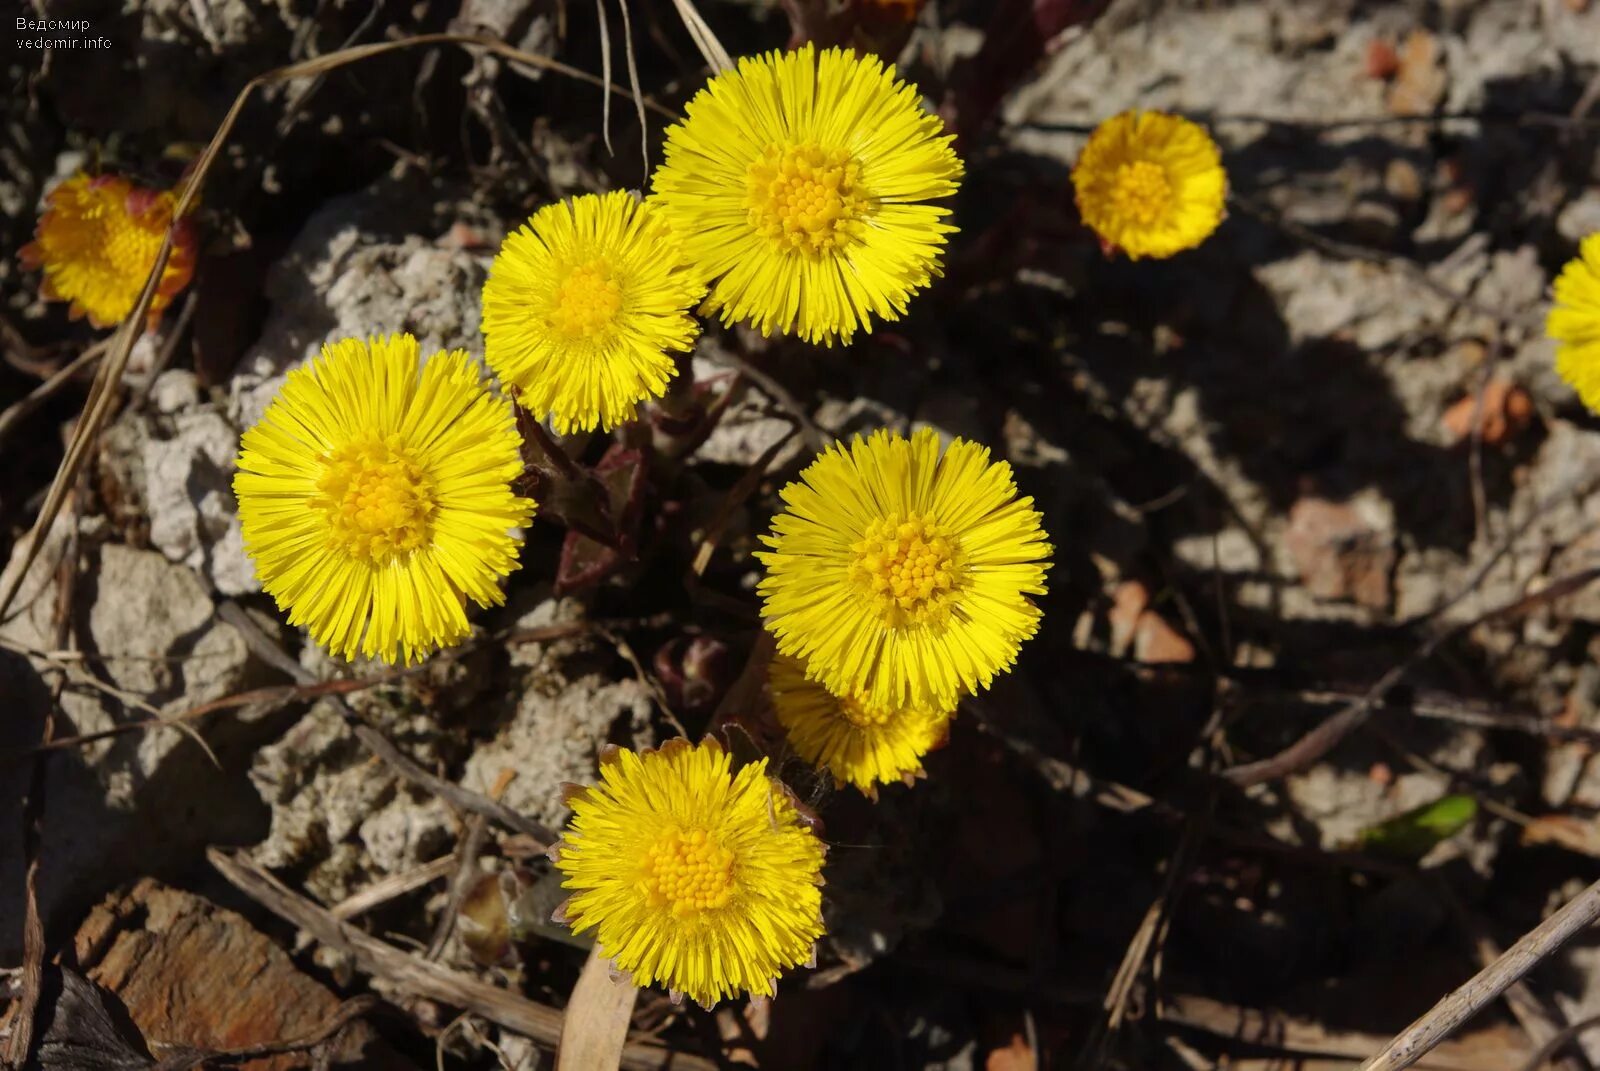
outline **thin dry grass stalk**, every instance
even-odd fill
[[[1359,1071],[1398,1071],[1411,1066],[1571,938],[1600,918],[1600,882],[1594,883],[1555,914],[1522,937],[1512,948],[1438,1003],[1393,1040],[1384,1050],[1364,1063]]]
[[[674,4],[692,39],[714,74],[733,69],[734,65],[732,58],[698,10],[692,0],[674,0]]]
[[[228,852],[213,847],[207,854],[209,861],[228,882],[271,912],[305,930],[320,942],[349,953],[361,970],[384,979],[401,990],[469,1011],[546,1046],[555,1046],[562,1036],[563,1012],[408,953],[338,920],[325,908],[291,891],[242,852]],[[716,1071],[717,1065],[708,1059],[640,1041],[626,1042],[620,1055],[620,1066],[628,1071]]]

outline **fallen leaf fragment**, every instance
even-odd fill
[[[1529,426],[1534,414],[1532,399],[1526,390],[1506,380],[1496,377],[1484,388],[1479,423],[1482,441],[1486,445],[1496,446],[1513,439]],[[1442,416],[1441,423],[1453,442],[1459,443],[1471,437],[1473,416],[1478,407],[1476,395],[1468,395],[1451,405]]]
[[[1550,845],[1600,859],[1600,823],[1568,815],[1554,814],[1534,818],[1522,831],[1522,844],[1527,845]]]
[[[1365,60],[1365,70],[1368,77],[1377,80],[1383,80],[1391,77],[1399,70],[1400,63],[1398,54],[1391,43],[1381,38],[1374,38],[1368,45]]]
[[[614,977],[614,969],[597,944],[591,950],[565,1010],[556,1059],[556,1071],[595,1071],[620,1067],[634,1007],[639,991],[630,979]]]
[[[1037,1071],[1038,1063],[1036,1055],[1023,1036],[1014,1033],[1009,1046],[991,1051],[985,1062],[985,1071]]]
[[[1130,580],[1119,584],[1112,595],[1113,604],[1108,616],[1111,632],[1111,652],[1117,657],[1131,657],[1139,662],[1148,664],[1193,662],[1196,654],[1194,645],[1161,616],[1149,607],[1150,596],[1147,588],[1140,581]]]
[[[1387,96],[1387,104],[1391,114],[1407,116],[1432,114],[1443,99],[1446,87],[1446,77],[1443,65],[1443,56],[1437,38],[1425,29],[1411,30],[1398,54],[1398,66]]]
[[[1296,501],[1291,508],[1284,543],[1303,584],[1317,598],[1347,600],[1372,609],[1386,609],[1390,600],[1390,576],[1396,559],[1392,536],[1367,517],[1356,506],[1309,495]]]

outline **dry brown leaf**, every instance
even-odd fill
[[[1014,1034],[1008,1046],[991,1051],[985,1063],[985,1071],[1037,1071],[1038,1063],[1036,1055],[1023,1036],[1019,1034]]]
[[[1396,73],[1400,64],[1399,57],[1393,45],[1386,40],[1379,38],[1369,42],[1365,59],[1365,70],[1368,77],[1378,80],[1388,79]]]
[[[613,977],[613,967],[596,946],[592,948],[573,990],[564,1017],[556,1061],[557,1071],[614,1071],[620,1066],[638,990],[629,980]]]
[[[1374,609],[1384,609],[1390,601],[1390,574],[1394,565],[1395,552],[1391,535],[1371,522],[1356,506],[1308,494],[1295,502],[1289,511],[1289,525],[1283,541],[1304,586],[1317,598],[1347,600]]]
[[[1153,664],[1191,663],[1197,654],[1194,645],[1160,616],[1148,610],[1140,619],[1134,642],[1134,656],[1140,663]]]
[[[1113,604],[1108,614],[1108,619],[1111,629],[1111,653],[1117,657],[1123,657],[1132,645],[1140,618],[1147,609],[1149,602],[1149,592],[1143,584],[1135,580],[1128,580],[1118,585],[1112,596]]]
[[[1529,426],[1534,414],[1532,399],[1523,388],[1498,377],[1491,380],[1484,389],[1479,423],[1482,441],[1486,445],[1499,445],[1514,438]],[[1459,443],[1469,438],[1472,432],[1473,414],[1479,408],[1476,395],[1468,395],[1450,406],[1443,415],[1441,423],[1454,442]]]
[[[1193,662],[1196,653],[1193,644],[1157,613],[1149,608],[1150,596],[1147,588],[1139,581],[1131,580],[1120,583],[1113,593],[1113,605],[1107,616],[1111,629],[1111,652],[1117,657],[1131,657],[1143,664]]]
[[[1427,115],[1434,111],[1444,96],[1446,85],[1443,57],[1437,38],[1426,30],[1418,28],[1410,32],[1398,54],[1398,65],[1387,96],[1388,109],[1395,115]]]
[[[1522,844],[1527,845],[1550,845],[1593,857],[1600,858],[1600,822],[1581,819],[1568,815],[1553,814],[1535,818],[1522,830]]]

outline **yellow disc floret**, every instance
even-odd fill
[[[859,189],[859,167],[844,150],[807,146],[771,146],[749,168],[750,223],[781,252],[796,251],[814,256],[839,251],[855,239],[860,229],[858,221],[868,203]]]
[[[1115,210],[1140,226],[1151,227],[1157,224],[1172,207],[1175,193],[1164,168],[1147,160],[1138,160],[1120,165],[1113,181],[1112,201]]]
[[[955,548],[948,536],[929,518],[912,512],[903,518],[895,512],[870,523],[863,538],[852,545],[851,576],[871,602],[886,625],[896,625],[908,620],[926,622],[938,620],[948,613],[949,597],[958,580]]]
[[[615,329],[623,304],[622,290],[616,278],[616,273],[604,258],[596,258],[571,269],[557,291],[550,317],[552,327],[569,339],[595,342]]]
[[[686,832],[674,827],[647,849],[641,864],[641,877],[651,907],[665,906],[677,917],[726,906],[733,893],[733,853],[720,845],[701,828]]]
[[[438,506],[432,478],[413,458],[398,434],[355,442],[338,447],[328,458],[325,472],[318,485],[323,497],[318,504],[327,512],[330,543],[352,556],[379,564],[425,545],[431,537],[431,519]]]

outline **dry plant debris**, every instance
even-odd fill
[[[1354,5],[1333,0],[678,0],[648,3],[428,0],[407,6],[131,0],[103,16],[44,0],[16,20],[0,118],[0,478],[0,1061],[17,1068],[899,1068],[1590,1067],[1599,1064],[1600,692],[1600,8],[1557,0]]]

